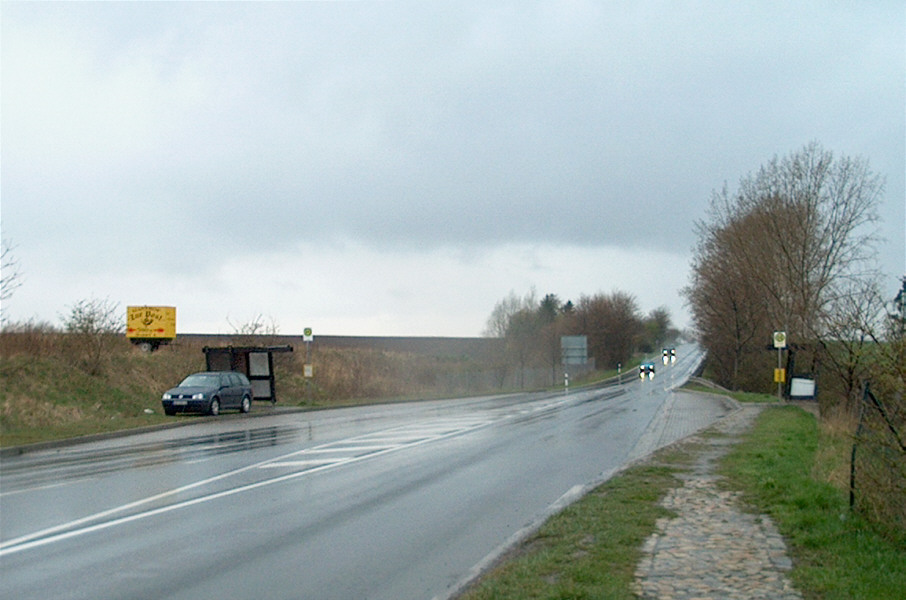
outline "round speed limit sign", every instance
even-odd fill
[[[774,348],[785,348],[787,344],[786,332],[781,331],[774,331],[773,336]]]

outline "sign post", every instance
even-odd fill
[[[775,331],[773,334],[773,343],[778,352],[778,361],[774,379],[778,386],[778,400],[782,401],[782,387],[785,380],[785,373],[782,367],[782,351],[787,345],[787,336],[785,331]]]
[[[313,377],[313,368],[311,362],[311,344],[313,340],[313,333],[311,328],[305,328],[303,334],[304,332],[303,340],[306,345],[306,358],[304,366],[304,377],[309,378]]]
[[[305,328],[303,332],[303,340],[306,346],[306,356],[305,363],[303,366],[303,376],[306,381],[305,390],[306,388],[306,396],[308,396],[310,392],[310,381],[313,377],[313,366],[311,360],[311,346],[313,339],[313,333],[311,328]]]

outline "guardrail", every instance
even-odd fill
[[[587,385],[582,385],[583,389],[602,389],[617,386],[638,379],[638,375],[637,370],[629,370],[615,376]]]

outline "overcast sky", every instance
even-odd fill
[[[554,293],[564,300],[617,290],[634,294],[643,313],[665,305],[681,328],[690,320],[679,290],[688,283],[695,220],[705,218],[710,193],[815,140],[836,155],[860,156],[886,178],[879,249],[891,299],[906,268],[906,122],[906,4],[892,2],[480,2],[225,3],[0,3],[2,58],[2,234],[12,245],[24,283],[2,307],[5,321],[43,320],[57,323],[79,299],[99,298],[126,305],[176,305],[178,332],[228,333],[259,316],[289,335],[311,326],[315,334],[479,336],[495,304],[510,293]]]

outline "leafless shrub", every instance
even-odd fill
[[[252,319],[242,323],[234,323],[228,315],[226,320],[232,330],[232,334],[237,343],[241,345],[265,345],[271,343],[276,336],[279,335],[279,325],[273,317],[266,318],[260,313]]]
[[[71,305],[69,314],[63,318],[64,326],[67,333],[66,342],[71,357],[90,375],[97,375],[101,374],[104,361],[113,346],[118,343],[123,343],[124,325],[119,304],[106,299],[83,299]]]
[[[13,254],[14,247],[8,239],[3,238],[0,242],[0,301],[4,302],[11,298],[13,294],[23,283],[23,277],[18,259]]]

